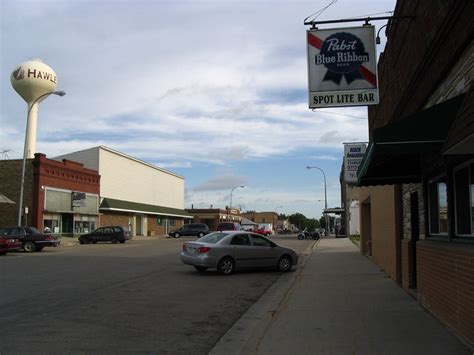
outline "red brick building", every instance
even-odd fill
[[[68,160],[59,161],[48,159],[44,154],[36,153],[34,159],[28,159],[26,163],[24,191],[24,206],[28,208],[28,214],[24,214],[22,219],[23,223],[37,228],[41,230],[48,229],[52,232],[67,235],[85,233],[94,229],[99,225],[99,211],[100,176],[97,171],[85,168],[82,164]],[[0,191],[14,200],[17,204],[0,205],[0,226],[17,225],[18,206],[18,200],[20,193],[20,183],[22,160],[1,160],[0,165]]]
[[[380,104],[369,108],[369,145],[358,172],[359,185],[366,186],[360,189],[361,217],[361,247],[363,252],[372,252],[373,261],[470,346],[474,348],[474,97],[473,93],[474,49],[474,1],[460,0],[430,1],[424,0],[398,0],[394,14],[395,18],[402,16],[412,17],[392,20],[387,27],[387,44],[379,59]]]

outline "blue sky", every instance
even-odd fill
[[[223,207],[229,204],[232,186],[246,185],[233,193],[233,206],[260,211],[300,212],[309,217],[319,217],[324,206],[324,188],[322,174],[317,170],[306,170],[306,165],[317,166],[326,171],[329,207],[340,206],[339,174],[342,162],[343,142],[367,141],[367,109],[363,107],[315,110],[308,110],[306,48],[304,18],[327,5],[330,1],[250,0],[103,1],[73,0],[36,1],[4,0],[0,2],[0,148],[12,159],[22,157],[27,106],[11,87],[10,74],[17,65],[31,58],[40,58],[57,72],[58,88],[67,92],[65,97],[50,97],[41,103],[38,115],[37,150],[50,157],[99,145],[104,145],[167,169],[186,177],[186,207]],[[317,19],[324,20],[379,14],[394,10],[395,0],[338,0]],[[374,21],[377,30],[386,23]],[[382,43],[376,50],[381,51],[386,38],[382,36]]]

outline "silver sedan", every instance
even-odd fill
[[[282,272],[290,271],[293,265],[297,265],[298,257],[295,251],[289,248],[283,247],[278,245],[272,241],[258,234],[241,231],[220,231],[211,233],[195,241],[187,242],[183,244],[183,249],[180,255],[181,261],[185,264],[194,266],[200,272],[204,272],[209,268],[216,268],[219,273],[227,275],[233,273],[235,269],[265,267],[272,267]]]

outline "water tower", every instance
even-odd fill
[[[16,92],[26,101],[28,106],[27,113],[27,124],[26,128],[24,149],[20,187],[20,194],[18,210],[18,225],[22,225],[22,214],[27,215],[27,207],[23,212],[23,201],[25,174],[26,159],[34,157],[36,146],[37,114],[39,103],[51,94],[62,96],[66,95],[64,91],[54,91],[57,84],[57,77],[52,68],[45,64],[39,59],[34,60],[26,61],[15,68],[10,77],[11,83]],[[25,217],[25,224],[27,222]]]
[[[39,103],[51,94],[63,96],[65,93],[61,91],[54,91],[57,84],[57,76],[53,69],[38,59],[34,59],[23,63],[14,69],[11,75],[11,83],[16,92],[26,101],[28,106],[27,117],[27,125],[25,139],[25,149],[24,154],[26,158],[34,158],[36,147],[37,113]]]

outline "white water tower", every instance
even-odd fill
[[[57,85],[57,76],[53,69],[38,59],[34,59],[23,63],[14,69],[11,75],[11,83],[16,92],[27,102],[28,107],[26,135],[25,136],[25,149],[24,154],[25,158],[34,158],[36,147],[37,113],[39,103],[51,94],[63,96],[65,93],[62,91],[54,91]]]
[[[21,178],[20,185],[20,193],[18,211],[18,225],[22,225],[22,214],[27,214],[27,206],[23,211],[23,202],[25,175],[26,160],[30,158],[34,158],[36,147],[36,141],[37,119],[38,104],[47,97],[52,94],[62,96],[66,95],[64,91],[54,91],[57,85],[57,77],[52,68],[45,64],[40,59],[35,59],[23,63],[14,69],[10,77],[12,86],[19,95],[26,101],[28,106],[27,113],[27,120]],[[27,222],[25,217],[25,226]]]

